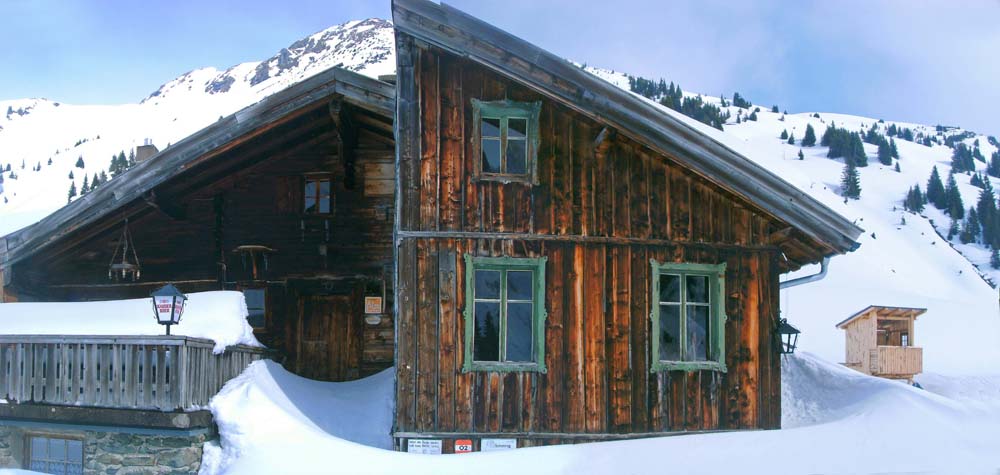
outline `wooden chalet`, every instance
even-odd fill
[[[399,448],[407,449],[410,440],[441,439],[446,453],[454,440],[516,439],[519,446],[626,438],[681,432],[779,428],[780,424],[780,363],[774,331],[778,322],[779,275],[854,249],[861,230],[812,198],[664,109],[602,80],[571,63],[451,7],[422,0],[393,1],[397,59],[397,145],[398,195],[396,279],[397,381],[395,435]]]
[[[854,249],[861,230],[795,187],[718,142],[684,119],[594,76],[568,62],[448,6],[421,0],[393,1],[397,59],[395,85],[333,68],[251,106],[164,150],[35,225],[0,239],[0,297],[4,301],[87,300],[140,297],[167,281],[185,290],[242,289],[258,336],[288,368],[310,379],[352,380],[395,364],[397,385],[394,436],[400,451],[433,440],[447,454],[458,440],[468,440],[477,449],[505,445],[528,446],[706,431],[779,428],[780,424],[780,361],[774,333],[778,323],[779,275]],[[107,269],[127,222],[143,272],[138,282],[109,282]]]
[[[846,332],[845,366],[870,375],[913,382],[913,377],[922,372],[922,348],[915,346],[914,328],[917,317],[925,313],[927,308],[892,307],[871,305],[835,325]]]

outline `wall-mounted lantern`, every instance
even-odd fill
[[[799,330],[787,322],[787,319],[781,318],[775,330],[774,336],[779,353],[784,354],[793,354],[796,348],[798,336],[800,332]]]
[[[187,297],[174,286],[170,284],[168,284],[151,293],[153,304],[155,317],[158,323],[166,326],[166,334],[170,336],[170,326],[178,324],[183,313]]]

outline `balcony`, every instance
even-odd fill
[[[181,336],[74,336],[0,335],[0,398],[14,404],[40,404],[168,411],[204,408],[225,383],[240,374],[250,363],[263,357],[264,351],[260,348],[241,345],[230,346],[222,354],[213,354],[214,344],[211,340]]]
[[[877,376],[904,378],[910,379],[913,375],[922,373],[922,348],[918,347],[888,346],[878,346],[870,351],[870,373]]]

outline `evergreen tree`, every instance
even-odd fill
[[[51,166],[53,162],[51,158],[49,158],[48,161],[47,165]]]
[[[74,179],[74,175],[72,169],[69,173],[68,177],[71,181],[72,180]]]
[[[914,185],[908,192],[904,200],[904,209],[917,213],[921,213],[924,209],[925,201],[921,191],[918,185]]]
[[[21,170],[22,168],[22,170],[26,168],[26,165],[24,159],[22,159]]]
[[[979,220],[975,208],[970,207],[968,211],[967,216],[963,224],[961,232],[959,236],[961,242],[967,244],[977,242],[979,238],[981,230]]]
[[[960,233],[960,228],[957,220],[952,219],[947,236],[947,240],[951,241],[956,236]]]
[[[788,136],[788,134],[787,129],[783,129],[782,134],[781,132],[780,139],[783,140],[787,140]]]
[[[984,187],[983,186],[983,183],[978,173],[974,173],[971,178],[970,181],[970,185],[980,188]]]
[[[889,142],[890,149],[892,158],[899,159],[899,154],[894,139],[890,139]]]
[[[996,227],[1000,225],[998,221],[998,210],[996,201],[991,183],[987,179],[977,199],[976,209],[982,230],[984,243],[991,244],[996,241],[998,236]]]
[[[884,165],[891,165],[892,163],[891,149],[886,141],[883,140],[878,143],[877,156],[878,160]]]
[[[986,170],[988,175],[993,177],[1000,178],[1000,151],[995,151],[991,156],[991,157]]]
[[[826,129],[822,137],[820,142],[821,146],[829,146],[832,139],[833,134],[835,133],[835,124],[832,120],[831,123]]]
[[[811,125],[812,124],[807,124],[807,127],[805,131],[805,134],[801,142],[801,146],[810,147],[816,145],[816,138],[815,131]]]
[[[748,116],[748,120],[756,121],[758,120],[757,113],[758,112],[754,111]]]
[[[897,135],[897,128],[895,124],[891,124],[888,128],[887,133],[888,136],[893,137]]]
[[[864,138],[864,142],[875,145],[878,145],[880,141],[881,135],[878,133],[877,124],[872,124],[871,128],[866,132]]]
[[[100,183],[103,184],[107,182],[108,181],[108,177],[106,173],[102,170],[100,173]]]
[[[127,163],[128,163],[128,168],[129,168],[133,167],[136,163],[135,154],[135,152],[134,149],[130,150]],[[721,131],[721,127],[722,126],[718,127]],[[707,103],[706,106],[708,106]]]
[[[88,178],[85,174],[84,178],[80,191],[81,196],[85,195],[90,191],[90,187],[88,179]]]
[[[75,165],[77,168],[81,168],[81,169],[85,168],[85,164],[81,154],[81,156],[77,158],[78,159]]]
[[[779,109],[777,105],[773,105],[771,109],[771,112],[774,113],[779,113]]]
[[[842,177],[842,193],[845,199],[860,199],[861,187],[859,174],[855,165],[852,161],[848,161],[845,165]]]
[[[800,149],[798,153],[798,159],[800,160],[804,160],[804,158],[805,158],[802,150]]]
[[[897,161],[894,166],[894,170],[898,173],[902,172],[901,171],[900,166],[898,161]]]
[[[964,143],[958,143],[953,151],[952,158],[952,170],[955,172],[959,172],[974,171],[975,169],[974,161],[972,153]]]
[[[953,172],[949,176],[945,191],[947,202],[947,207],[946,212],[955,220],[960,220],[964,218],[964,214],[965,208]]]
[[[67,202],[71,201],[73,198],[77,196],[77,190],[75,186],[75,182],[71,182],[71,185],[68,193],[68,197]]]
[[[936,167],[934,166],[927,184],[926,197],[927,201],[933,204],[937,208],[943,210],[947,208],[948,204],[944,186]]]
[[[996,248],[993,248],[991,255],[990,264],[993,269],[1000,269],[1000,254]]]
[[[790,134],[789,134],[787,142],[790,145],[795,145],[795,142],[794,133]]]

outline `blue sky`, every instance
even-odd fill
[[[715,95],[737,91],[764,107],[774,104],[791,112],[817,111],[850,113],[894,120],[957,125],[1000,136],[1000,117],[995,111],[1000,102],[1000,26],[1000,1],[830,1],[616,0],[610,4],[591,0],[507,1],[455,0],[449,3],[557,54],[577,61],[649,77],[665,77],[690,90]],[[255,0],[177,1],[167,2],[108,0],[0,0],[0,18],[5,18],[0,55],[0,99],[43,97],[71,103],[135,103],[161,84],[189,70],[207,66],[224,68],[240,62],[264,59],[299,38],[346,20],[389,16],[389,1],[299,0],[292,3]]]

